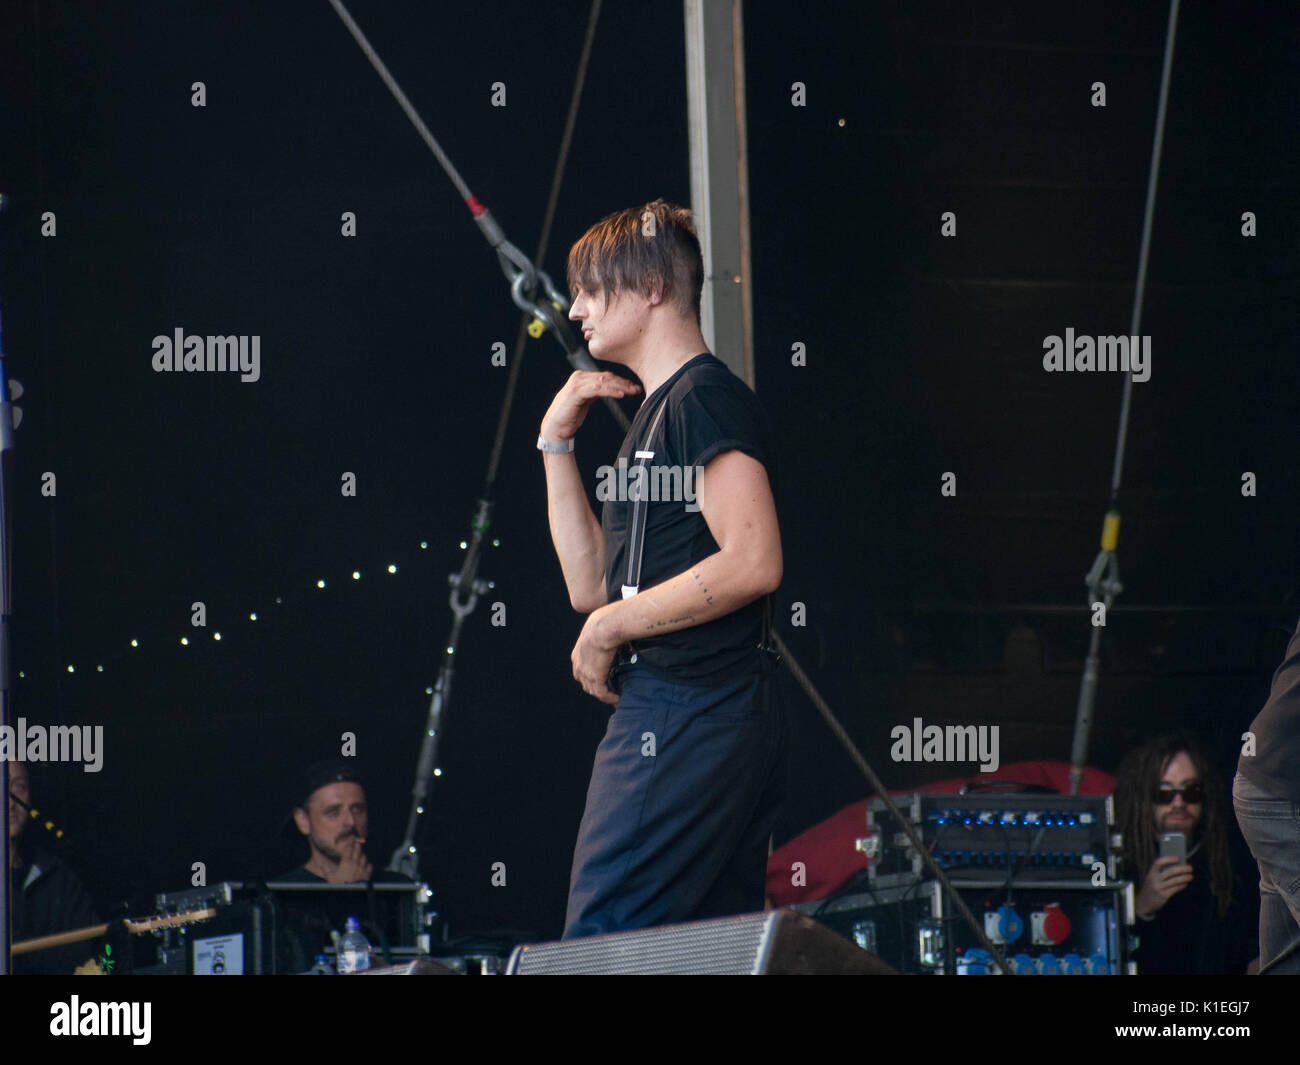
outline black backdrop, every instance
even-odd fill
[[[105,727],[104,770],[38,765],[34,785],[102,906],[187,885],[198,860],[211,880],[273,872],[298,858],[274,838],[297,770],[353,732],[370,767],[376,863],[396,844],[447,619],[446,590],[481,482],[507,372],[489,361],[494,342],[512,343],[518,321],[495,261],[445,178],[325,1],[95,4],[15,2],[2,41],[0,280],[10,372],[26,385],[14,480],[16,716]],[[749,4],[745,5],[757,383],[782,440],[783,635],[891,787],[955,773],[889,762],[889,729],[912,720],[1001,725],[1002,759],[1067,758],[1082,656],[1089,636],[1081,579],[1094,557],[1110,474],[1121,382],[1117,374],[1044,374],[1044,335],[1127,331],[1166,24],[1161,4]],[[1297,615],[1295,25],[1280,5],[1249,13],[1185,9],[1179,29],[1143,331],[1153,336],[1153,377],[1135,386],[1119,552],[1126,589],[1108,625],[1091,763],[1113,770],[1125,748],[1166,723],[1192,725],[1213,740],[1227,770]],[[426,872],[455,931],[506,926],[557,935],[590,761],[606,713],[570,679],[567,657],[578,630],[548,538],[536,426],[568,369],[550,338],[530,343],[500,479],[494,547],[483,563],[508,622],[493,628],[483,607],[467,625],[427,835]],[[587,5],[358,3],[350,9],[478,195],[525,252],[534,249],[587,15]],[[567,244],[608,211],[657,197],[689,202],[681,8],[611,3],[604,10],[546,268],[561,278]],[[792,684],[796,740],[781,842],[863,794],[866,787]],[[261,336],[261,380],[153,372],[151,339],[174,331]],[[579,440],[590,475],[618,446],[613,421],[597,410]],[[939,236],[941,212],[957,213],[957,238]],[[192,602],[206,603],[207,629],[190,627]],[[341,212],[356,212],[357,237],[340,236]],[[956,498],[939,495],[944,471],[958,475]],[[1258,236],[1241,236],[1242,212],[1257,215]],[[490,886],[492,863],[506,862],[507,885]],[[806,83],[807,106],[791,106],[792,82]],[[355,499],[339,492],[344,471],[357,474]],[[44,211],[56,213],[57,236],[40,236]],[[1258,476],[1258,496],[1242,497],[1243,472]],[[206,107],[190,106],[194,81],[206,83]],[[806,344],[808,366],[791,366],[792,344]]]

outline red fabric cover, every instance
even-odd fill
[[[854,841],[866,834],[866,806],[869,798],[853,803],[789,841],[770,856],[767,869],[767,892],[774,905],[781,906],[818,900],[836,891],[867,865],[866,856],[854,850]],[[890,791],[891,796],[916,794],[950,794],[958,792],[963,784],[1004,780],[1049,787],[1061,794],[1069,794],[1069,762],[1030,761],[1008,764],[991,773],[980,773],[917,787]],[[1085,767],[1080,792],[1086,795],[1106,795],[1114,792],[1114,776],[1100,770]],[[794,862],[804,863],[806,886],[792,886]]]

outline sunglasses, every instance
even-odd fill
[[[1151,798],[1153,803],[1161,806],[1171,804],[1176,796],[1181,795],[1186,804],[1199,804],[1203,802],[1204,796],[1204,790],[1200,782],[1183,788],[1175,788],[1163,786],[1153,790]]]

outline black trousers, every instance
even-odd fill
[[[764,907],[768,843],[785,790],[788,730],[774,665],[764,655],[764,672],[711,688],[670,683],[635,665],[623,675],[622,693],[597,752],[573,861],[564,939],[760,910]]]

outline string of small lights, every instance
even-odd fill
[[[71,661],[55,661],[51,659],[33,669],[23,668],[16,673],[20,681],[44,680],[56,672],[78,676],[99,676],[111,671],[114,665],[130,655],[168,647],[194,647],[203,644],[224,642],[232,626],[214,627],[212,633],[200,635],[206,626],[192,626],[190,631],[168,631],[161,626],[150,628],[141,626],[136,633],[115,646],[100,649],[99,653],[81,656]],[[298,599],[291,588],[278,594],[244,599],[258,601],[265,605],[252,608],[235,623],[250,626],[265,621],[271,613],[295,602],[308,602],[311,595]],[[412,556],[404,561],[399,553],[389,553],[389,561],[377,567],[383,576],[395,577],[418,556]],[[318,577],[306,586],[316,592],[327,592],[335,585],[332,578]],[[370,570],[355,568],[345,572],[340,581],[360,582]],[[417,551],[426,552],[429,548],[429,541],[420,540]],[[469,544],[463,540],[458,544],[461,551],[467,550]],[[492,546],[499,546],[501,541],[493,539]],[[425,694],[433,694],[430,686]]]

